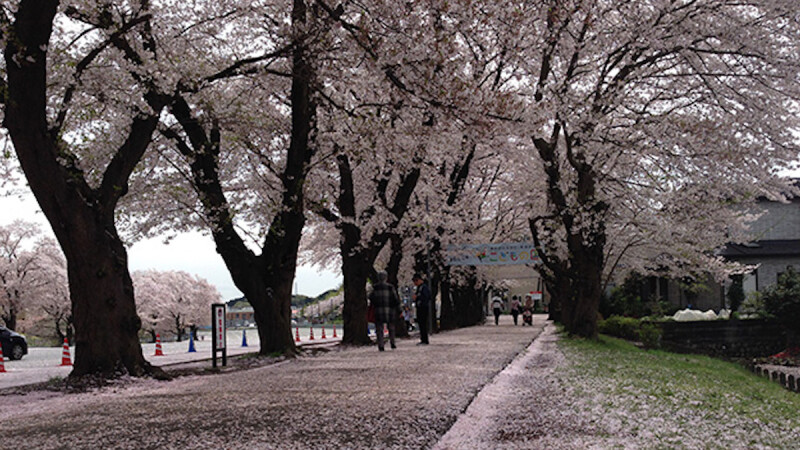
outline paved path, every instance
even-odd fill
[[[46,382],[54,378],[66,378],[72,370],[72,366],[61,366],[62,356],[62,347],[35,347],[29,349],[29,354],[17,361],[4,360],[5,373],[0,373],[0,390],[8,388]],[[146,360],[157,366],[169,366],[188,362],[207,361],[208,366],[211,367],[212,347],[211,338],[209,332],[200,332],[204,339],[194,342],[195,352],[189,352],[189,341],[177,342],[162,342],[162,356],[155,356],[155,343],[142,343],[142,351]],[[227,330],[227,356],[233,356],[249,353],[258,352],[260,343],[258,333],[255,329]],[[341,341],[341,326],[338,327],[337,339],[332,337],[333,328],[329,325],[325,325],[326,339],[321,339],[323,328],[318,325],[313,328],[317,338],[309,340],[310,331],[308,327],[299,328],[300,346],[311,345],[322,343],[333,343]],[[70,346],[70,355],[74,361],[75,348]]]
[[[253,368],[213,375],[179,377],[172,381],[138,380],[83,394],[36,392],[25,395],[0,394],[0,434],[3,448],[133,448],[138,449],[189,448],[431,448],[441,439],[482,390],[538,336],[545,324],[544,316],[537,316],[534,327],[512,326],[510,317],[504,316],[500,326],[486,325],[432,335],[430,346],[416,346],[416,339],[400,340],[396,351],[378,352],[375,347],[343,348]]]
[[[435,446],[434,450],[486,449],[503,447],[524,448],[557,448],[558,442],[552,442],[548,445],[534,442],[545,434],[522,428],[522,424],[530,421],[531,416],[535,416],[538,411],[533,406],[534,395],[541,401],[545,391],[539,389],[541,382],[549,376],[554,368],[552,359],[555,355],[556,329],[554,325],[548,324],[536,340],[501,372],[475,398],[466,411]]]

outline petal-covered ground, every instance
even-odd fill
[[[339,349],[259,367],[214,375],[183,376],[167,383],[151,380],[135,381],[80,394],[42,392],[0,396],[0,447],[9,449],[98,448],[162,449],[167,448],[425,448],[433,446],[455,421],[481,389],[538,335],[545,322],[541,317],[536,327],[512,326],[509,319],[500,326],[487,325],[433,335],[429,346],[417,346],[414,339],[398,341],[398,349],[379,353],[376,347]]]
[[[0,391],[0,446],[11,449],[92,448],[168,449],[173,448],[349,448],[525,449],[642,448],[800,448],[800,396],[732,364],[706,357],[639,350],[626,342],[605,338],[600,341],[561,340],[553,326],[539,316],[532,327],[513,326],[505,316],[500,326],[487,325],[433,335],[430,346],[417,346],[415,340],[401,340],[397,350],[379,353],[375,347],[336,349],[285,361],[239,360],[239,368],[220,374],[183,376],[169,382],[132,380],[84,394],[41,391],[19,394]]]
[[[538,339],[478,395],[465,413],[437,445],[437,449],[529,448],[534,449],[604,449],[613,448],[636,449],[800,449],[800,396],[732,364],[703,356],[641,350],[623,341],[605,338],[598,342],[575,340],[559,340],[553,325],[549,325]]]

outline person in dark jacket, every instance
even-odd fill
[[[395,320],[399,315],[399,298],[396,288],[386,281],[388,276],[384,270],[377,273],[377,282],[373,285],[373,289],[369,296],[370,302],[374,309],[375,315],[376,334],[379,351],[384,351],[384,326],[388,326],[390,344],[392,349],[396,349],[395,338]]]
[[[428,336],[429,332],[429,324],[430,310],[432,302],[432,297],[430,289],[424,281],[422,277],[419,273],[415,273],[412,279],[417,289],[414,298],[417,311],[417,322],[420,332],[420,344],[425,345],[429,344],[429,340]]]

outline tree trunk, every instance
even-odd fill
[[[400,288],[399,279],[399,275],[400,265],[402,261],[403,254],[402,249],[402,237],[394,232],[390,238],[391,251],[389,261],[387,265],[387,281],[398,289]],[[401,303],[401,311],[395,321],[396,337],[408,337],[409,333],[403,315],[403,306]]]
[[[75,327],[75,359],[71,378],[94,373],[108,378],[126,374],[140,376],[153,371],[150,365],[144,358],[138,336],[141,322],[136,313],[133,286],[127,267],[127,256],[124,246],[111,225],[105,227],[90,220],[68,220],[79,219],[78,213],[69,218],[63,218],[56,223],[65,224],[72,222],[68,228],[79,232],[66,233],[64,229],[54,225],[67,260],[70,294],[72,301],[72,315]],[[76,203],[70,211],[77,212],[79,207]],[[80,219],[86,219],[82,213]]]
[[[58,342],[63,342],[66,336],[65,332],[62,332],[60,325],[60,319],[55,319],[54,323],[56,336],[58,340]]]
[[[7,312],[1,316],[6,327],[12,330],[17,330],[17,315],[13,306],[14,305],[9,305],[9,308],[5,311]]]
[[[570,287],[569,279],[565,276],[560,277],[549,280],[545,278],[545,286],[550,297],[550,301],[548,309],[548,319],[558,323],[563,323],[562,310],[562,305],[568,302]]]
[[[450,286],[454,312],[455,327],[464,327],[473,326],[484,322],[485,318],[483,300],[477,278],[475,277],[473,272],[465,284],[454,285]]]
[[[144,359],[138,337],[141,322],[136,313],[133,288],[128,269],[127,253],[115,229],[114,214],[118,199],[127,192],[127,181],[152,138],[164,100],[151,92],[145,95],[154,112],[150,115],[139,114],[132,120],[126,141],[117,149],[105,170],[100,186],[95,188],[89,186],[81,169],[77,167],[65,142],[60,141],[60,130],[48,129],[46,107],[47,83],[46,52],[58,1],[22,1],[19,7],[13,27],[9,28],[5,52],[7,76],[5,122],[29,185],[65,254],[75,330],[75,359],[70,378],[91,375],[112,377],[124,374],[138,376],[148,373],[163,374]]]
[[[344,297],[343,320],[343,343],[353,345],[366,345],[371,343],[368,333],[366,314],[367,306],[367,296],[366,285],[369,275],[372,271],[371,264],[357,255],[349,256],[345,249],[342,249]]]
[[[277,300],[281,295],[273,295],[271,289],[267,287],[243,293],[254,308],[254,318],[261,343],[259,353],[263,355],[278,354],[291,354],[297,351],[292,337],[291,318],[290,313],[287,319],[281,300]]]
[[[449,278],[449,270],[446,271],[441,283],[440,298],[441,303],[440,312],[440,330],[448,330],[458,328],[458,314],[465,311],[458,311],[455,304],[458,302],[457,298],[459,293],[452,290]]]
[[[429,333],[432,334],[438,331],[438,321],[436,317],[436,299],[440,289],[439,284],[441,280],[438,271],[438,267],[434,263],[434,255],[432,251],[429,255],[428,251],[421,250],[414,255],[415,259],[414,267],[417,272],[423,275],[431,291],[431,301],[429,315],[430,324]],[[436,242],[434,240],[434,247]]]
[[[291,319],[291,306],[292,290],[296,269],[297,254],[302,226],[296,226],[292,230],[287,230],[284,241],[284,247],[280,249],[275,245],[270,246],[274,251],[273,256],[282,256],[278,261],[273,260],[271,269],[264,276],[269,282],[266,292],[271,295],[269,303],[264,307],[269,315],[260,322],[266,326],[259,325],[259,334],[262,339],[261,354],[267,354],[275,352],[296,352],[296,347],[294,343]],[[301,213],[297,219],[305,220]],[[281,264],[276,267],[275,264]]]
[[[178,342],[182,342],[183,331],[183,327],[181,325],[180,316],[176,316],[175,318],[174,316],[174,326],[176,337],[176,341]]]
[[[562,309],[566,329],[569,333],[588,338],[597,338],[597,318],[601,296],[602,276],[604,249],[604,235],[600,232],[595,232],[587,244],[582,236],[575,236],[570,247],[570,270],[571,292],[569,305]]]

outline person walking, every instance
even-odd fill
[[[498,296],[495,296],[494,298],[493,296],[492,307],[495,319],[495,324],[499,326],[499,317],[500,317],[503,305],[502,299]]]
[[[388,275],[384,270],[377,273],[377,282],[373,285],[373,289],[369,296],[371,306],[374,308],[377,341],[379,351],[384,351],[384,326],[388,327],[390,344],[392,349],[396,349],[395,336],[395,320],[399,315],[399,309],[400,303],[396,288],[387,282]]]
[[[515,327],[518,323],[518,317],[520,313],[521,303],[518,296],[514,295],[511,302],[510,307],[510,311],[512,315]]]
[[[417,311],[417,325],[420,331],[420,343],[417,345],[425,345],[429,344],[429,324],[430,310],[432,302],[432,297],[430,289],[419,273],[415,273],[412,278],[413,282],[416,287],[416,292],[414,298]]]

